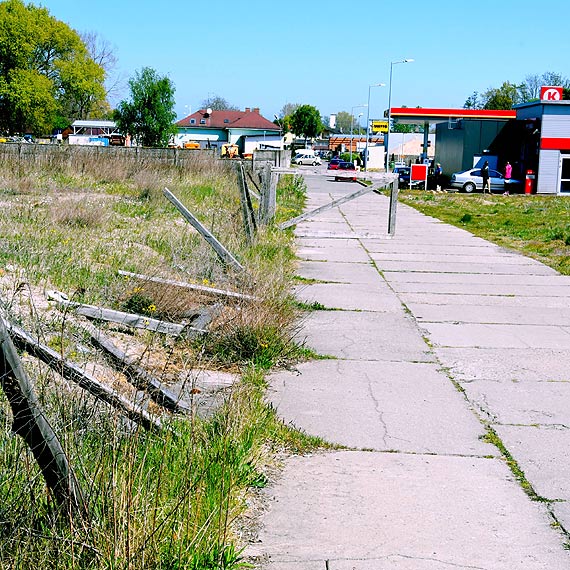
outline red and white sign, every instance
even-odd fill
[[[424,181],[424,189],[427,189],[427,185],[428,165],[424,164],[412,164],[410,174],[410,186],[413,181]]]
[[[541,86],[540,99],[543,101],[558,101],[562,100],[563,94],[563,87],[559,86]]]

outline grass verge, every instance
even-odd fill
[[[156,434],[142,430],[25,354],[23,359],[46,415],[61,440],[84,493],[90,517],[82,524],[60,519],[30,452],[11,431],[11,412],[4,397],[0,401],[0,568],[114,569],[214,570],[244,567],[236,521],[245,510],[248,491],[267,484],[267,469],[276,451],[304,452],[325,444],[282,424],[264,400],[264,372],[277,365],[312,357],[312,352],[296,340],[296,308],[288,295],[294,272],[291,232],[281,232],[272,227],[261,230],[251,245],[243,235],[236,180],[224,163],[204,160],[189,171],[152,164],[134,169],[132,165],[81,164],[81,171],[59,165],[21,175],[8,169],[0,170],[0,288],[2,309],[48,344],[80,363],[129,399],[141,396],[96,355],[69,315],[61,313],[45,299],[46,289],[59,289],[77,301],[165,318],[182,319],[186,310],[204,305],[206,299],[174,289],[119,277],[118,269],[233,289],[262,298],[260,304],[228,303],[212,326],[212,333],[200,341],[166,339],[150,333],[104,328],[121,346],[137,354],[141,363],[166,384],[207,368],[238,372],[239,379],[224,394],[221,405],[210,415],[193,414],[187,418],[165,417],[165,429]],[[228,274],[206,245],[185,223],[160,194],[167,185],[247,267],[247,277]],[[304,204],[304,187],[299,177],[283,176],[278,187],[277,221],[299,214]],[[200,390],[191,386],[188,393],[197,397]]]

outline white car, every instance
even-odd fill
[[[315,155],[304,155],[296,155],[293,160],[294,163],[300,165],[307,165],[315,166],[323,164],[321,158]]]
[[[480,167],[452,174],[450,183],[450,187],[470,193],[483,189],[483,180]],[[489,169],[490,181],[491,192],[496,191],[505,192],[505,182],[510,186],[516,186],[521,185],[520,181],[512,179],[506,181],[503,175],[495,170]]]

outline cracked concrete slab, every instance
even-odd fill
[[[559,499],[567,499],[570,495],[570,457],[567,453],[558,451],[570,449],[570,429],[564,428],[525,426],[507,426],[497,425],[495,428],[499,436],[509,451],[518,463],[535,490],[539,495],[552,500]]]
[[[376,281],[381,282],[381,279],[377,271],[371,263],[347,263],[331,262],[303,261],[299,263],[297,274],[306,279],[314,279],[328,282],[345,283],[357,283],[364,284]]]
[[[570,321],[570,308],[564,308],[526,307],[522,306],[518,307],[489,306],[473,303],[468,305],[460,304],[435,305],[429,304],[406,303],[407,307],[420,322],[456,322],[465,323],[527,325],[551,325],[566,326]]]
[[[304,285],[295,287],[295,297],[301,301],[308,303],[318,302],[329,308],[334,308],[346,310],[375,311],[383,312],[390,311],[402,312],[402,304],[383,281],[378,280],[371,284],[316,284]]]
[[[416,262],[419,265],[425,263],[447,263],[451,262],[466,265],[466,270],[470,269],[467,266],[472,263],[481,264],[485,264],[489,262],[489,255],[482,255],[475,253],[469,255],[461,253],[440,253],[437,251],[430,251],[429,253],[384,251],[382,252],[372,252],[371,256],[380,263],[387,261]],[[492,253],[493,261],[507,266],[512,265],[521,265],[526,266],[539,264],[539,262],[515,253],[509,253],[501,251]]]
[[[473,270],[464,273],[427,271],[423,272],[403,271],[387,271],[385,276],[391,283],[416,283],[421,285],[434,283],[455,284],[492,285],[501,285],[517,286],[525,285],[535,287],[538,293],[543,286],[559,286],[567,289],[570,294],[570,281],[557,274],[553,275],[545,273],[540,274],[531,272],[523,266],[516,266],[521,273],[520,275],[514,273],[506,274],[502,271],[481,273],[477,271],[478,266],[473,265]]]
[[[419,363],[340,360],[303,363],[297,367],[297,373],[285,371],[272,375],[267,396],[283,420],[310,434],[324,437],[327,441],[349,447],[379,450],[395,450],[409,452],[472,455],[496,455],[496,448],[481,441],[484,431],[483,427],[447,377],[438,370],[436,365]]]
[[[559,326],[519,325],[436,323],[421,323],[421,327],[427,331],[430,342],[440,347],[472,347],[495,348],[535,348],[570,349],[570,332]]]
[[[570,533],[570,503],[567,501],[552,504],[550,508],[554,515],[557,519],[564,530],[568,533]]]
[[[503,461],[494,459],[351,452],[337,452],[289,459],[278,486],[266,491],[272,507],[265,517],[266,524],[252,552],[270,556],[269,570],[286,567],[278,564],[320,560],[329,560],[329,568],[341,568],[350,560],[365,561],[387,563],[417,561],[415,568],[422,568],[421,564],[437,563],[436,568],[482,568],[486,570],[512,570],[519,567],[528,570],[566,570],[570,562],[570,553],[560,548],[561,537],[550,527],[545,505],[531,502],[520,487],[512,484],[512,476]],[[369,565],[361,568],[383,568]]]
[[[529,285],[486,283],[464,283],[436,282],[421,283],[419,282],[398,282],[390,278],[390,284],[397,293],[416,293],[482,295],[536,297],[542,298],[555,297],[562,297],[567,298],[570,294],[570,287],[566,286],[550,285]]]
[[[470,401],[486,412],[491,421],[502,424],[540,425],[564,425],[570,428],[570,382],[497,382],[481,380],[477,382],[464,384],[464,388]]]
[[[402,308],[400,315],[395,312],[383,313],[375,313],[344,311],[315,311],[306,315],[302,331],[306,338],[306,344],[320,354],[333,356],[338,358],[372,360],[394,360],[428,362],[433,361],[433,357],[415,325],[412,319],[408,318]]]
[[[327,261],[333,262],[356,263],[369,263],[370,259],[364,250],[356,245],[350,248],[346,247],[340,248],[327,247],[305,246],[297,248],[297,258],[304,260]]]
[[[420,304],[430,304],[443,306],[448,305],[459,305],[468,306],[472,304],[482,306],[504,307],[543,308],[570,308],[570,296],[566,297],[552,297],[540,296],[528,297],[505,295],[482,295],[472,294],[468,295],[460,294],[411,293],[400,293],[399,296],[402,301],[407,304],[415,303]]]
[[[485,263],[478,263],[472,262],[468,267],[463,263],[456,263],[451,260],[436,262],[420,262],[380,260],[372,253],[371,258],[375,261],[380,269],[385,272],[398,273],[392,277],[404,280],[416,281],[415,276],[420,282],[426,273],[433,283],[438,281],[436,276],[440,275],[457,274],[465,278],[465,282],[472,282],[472,275],[505,275],[510,277],[509,282],[517,282],[517,276],[524,278],[530,275],[545,276],[556,275],[555,270],[541,264],[531,265],[509,265],[498,262],[494,263],[492,258]]]
[[[449,368],[452,376],[461,382],[469,382],[479,380],[488,380],[498,382],[570,382],[570,369],[568,365],[570,361],[570,350],[538,349],[528,350],[528,348],[519,349],[477,348],[435,348],[435,352],[438,359],[443,365]]]

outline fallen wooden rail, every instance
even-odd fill
[[[380,182],[363,188],[353,193],[333,201],[327,204],[313,210],[300,215],[285,222],[281,223],[278,227],[282,230],[290,227],[304,220],[312,217],[352,200],[364,195],[372,192],[384,185],[384,182]]]
[[[144,329],[177,337],[184,333],[187,336],[193,336],[206,333],[207,331],[182,324],[176,323],[172,323],[145,316],[118,311],[70,301],[63,293],[51,290],[48,294],[48,298],[55,301],[60,305],[73,311],[77,314],[82,315],[91,319],[111,322],[135,328]]]
[[[92,343],[107,354],[112,362],[129,380],[135,387],[148,393],[152,400],[163,407],[175,413],[190,413],[191,409],[190,405],[181,399],[161,383],[158,379],[138,365],[137,359],[128,355],[118,347],[96,327],[88,323],[83,323],[78,326],[86,331],[90,336]]]
[[[139,405],[135,404],[114,390],[102,383],[75,364],[66,360],[57,352],[42,344],[25,331],[7,322],[8,332],[15,345],[21,349],[26,351],[44,362],[67,380],[71,380],[97,398],[109,404],[123,413],[130,419],[148,430],[157,430],[161,428],[161,423],[159,419],[153,417]]]
[[[140,280],[175,286],[178,287],[197,291],[205,294],[251,301],[260,301],[260,298],[249,295],[200,285],[183,282],[133,273],[127,271],[119,270],[118,273],[123,276],[135,278]]]
[[[204,238],[214,250],[223,263],[234,268],[234,270],[242,272],[244,268],[237,260],[214,236],[210,231],[206,229],[192,213],[166,188],[163,191],[165,196],[179,211],[182,215]]]

